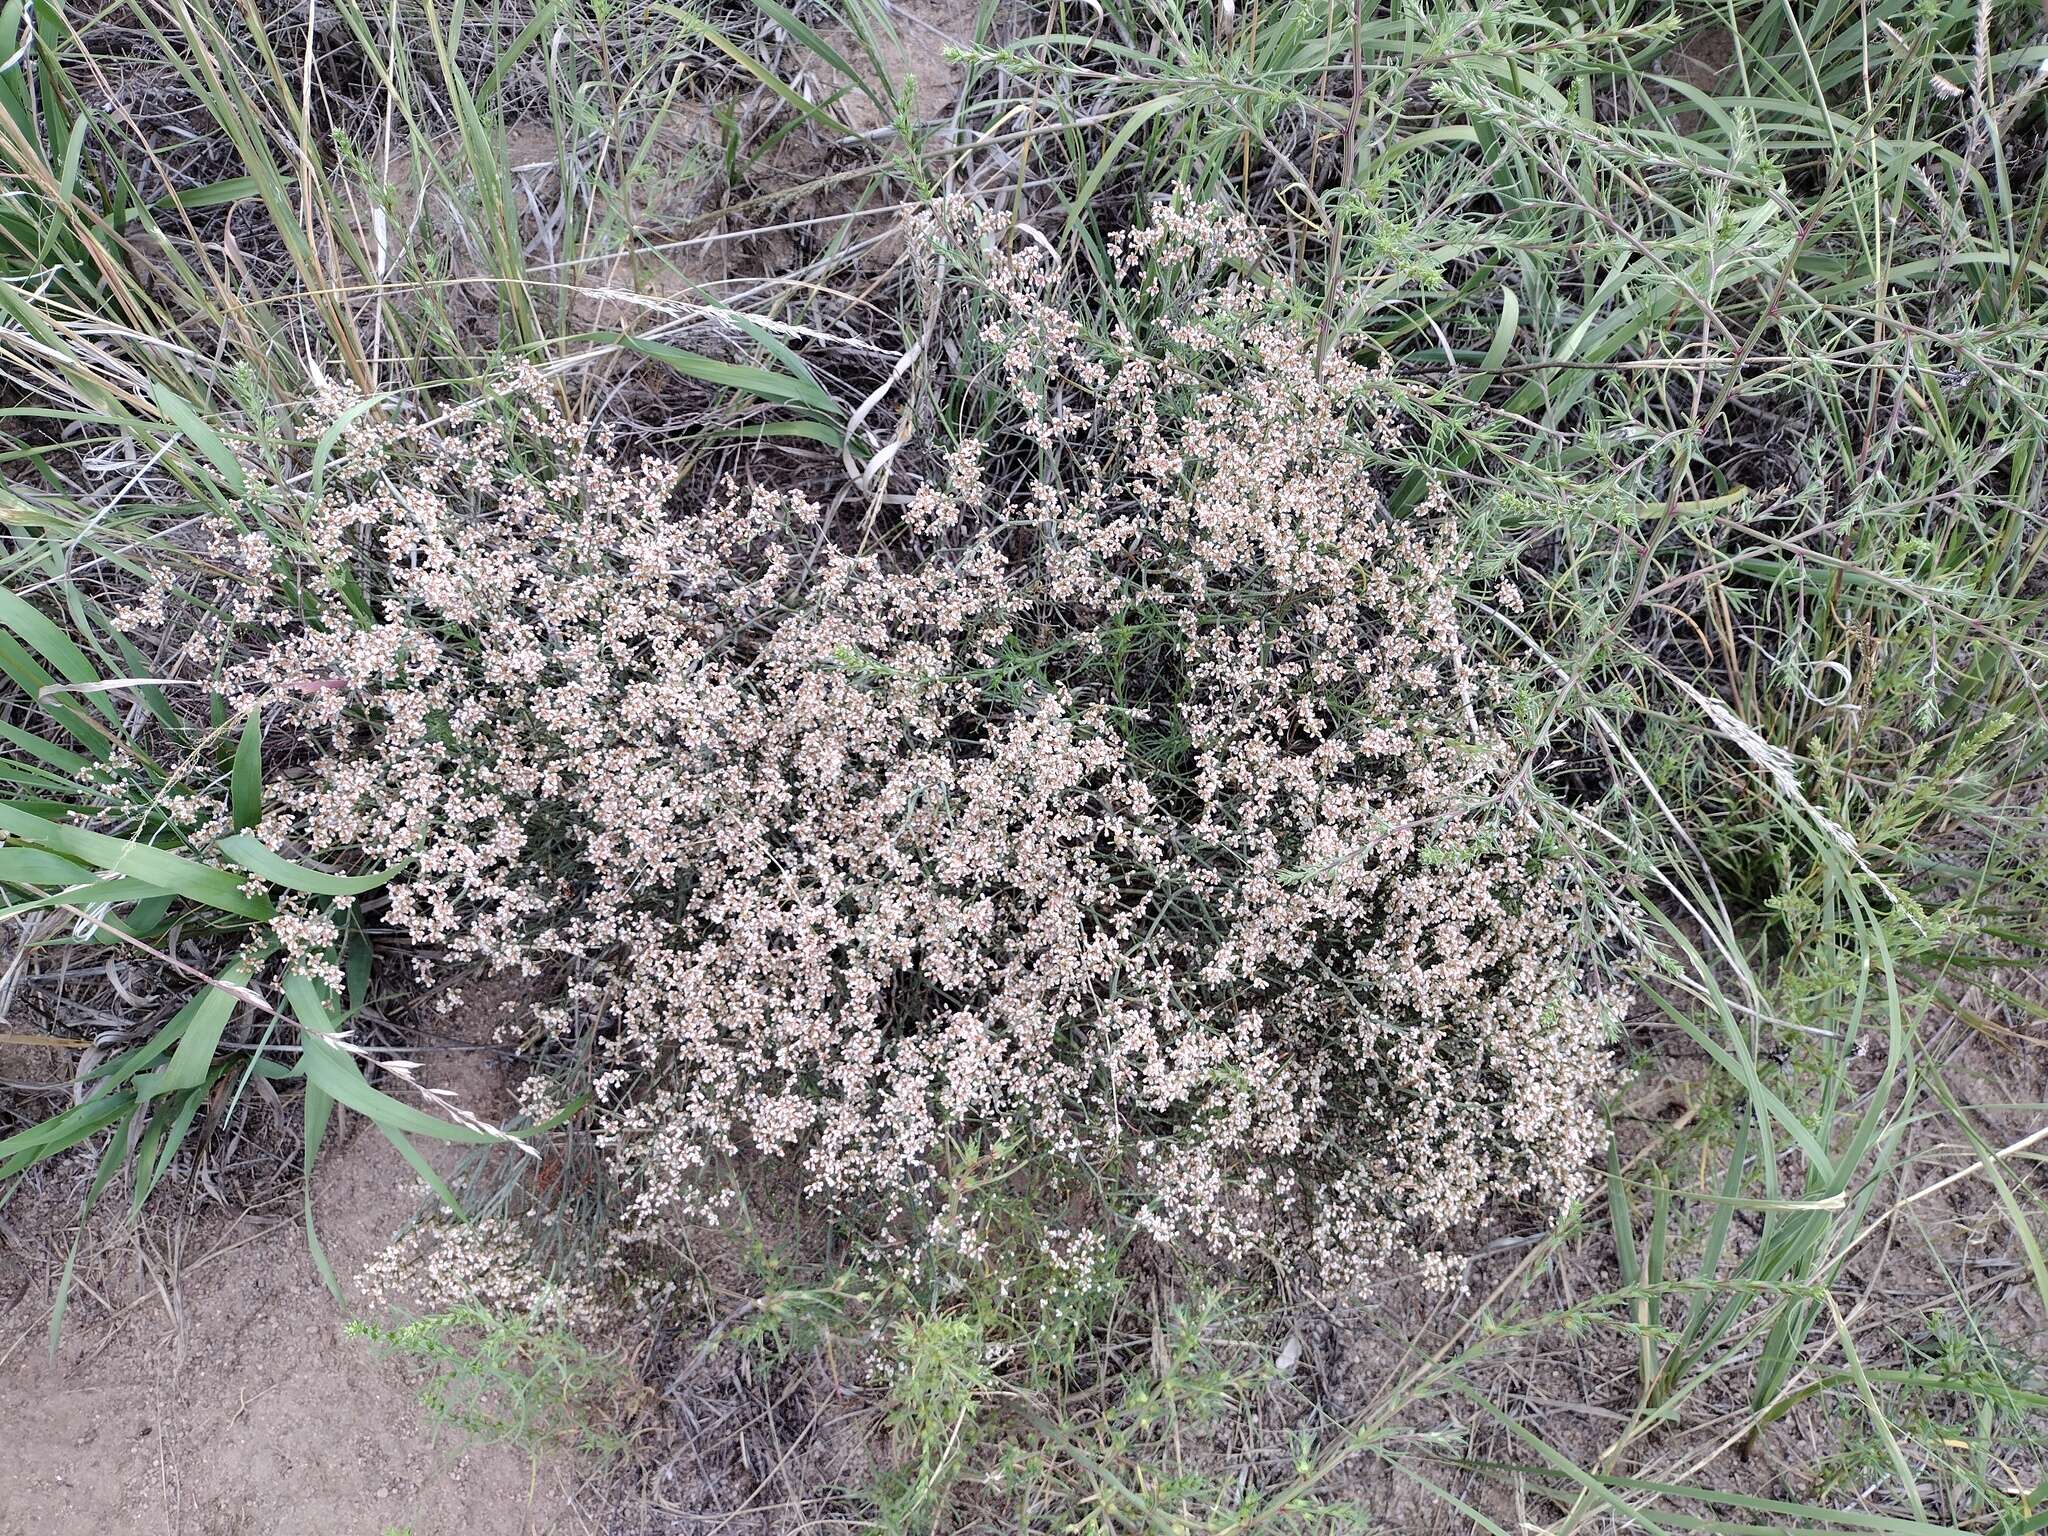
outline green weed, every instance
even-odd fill
[[[617,1455],[629,1442],[624,1429],[636,1396],[628,1367],[615,1355],[599,1352],[566,1331],[469,1304],[389,1327],[356,1319],[347,1326],[348,1333],[399,1359],[424,1377],[419,1399],[429,1418],[480,1444],[509,1444],[531,1456],[569,1452],[604,1459]]]

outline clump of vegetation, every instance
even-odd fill
[[[630,1369],[618,1356],[599,1353],[569,1331],[539,1325],[519,1313],[502,1313],[471,1302],[391,1327],[359,1320],[348,1324],[349,1334],[394,1355],[421,1375],[420,1402],[432,1420],[474,1441],[511,1444],[531,1455],[568,1451],[600,1456],[615,1455],[625,1444],[616,1427],[630,1411]]]
[[[496,417],[416,431],[336,395],[304,434],[340,427],[341,455],[285,587],[214,602],[301,616],[229,679],[232,706],[304,731],[321,756],[269,802],[255,836],[293,859],[390,868],[384,920],[457,963],[580,970],[595,1009],[564,1021],[602,1037],[591,1067],[626,1239],[658,1238],[732,1206],[731,1158],[792,1157],[812,1193],[880,1236],[932,1209],[965,1142],[1020,1139],[1070,1162],[1074,1180],[1113,1167],[1148,1231],[1236,1258],[1285,1250],[1335,1287],[1359,1287],[1398,1254],[1454,1277],[1460,1237],[1490,1201],[1528,1196],[1555,1211],[1586,1191],[1606,1070],[1599,1010],[1582,991],[1562,882],[1513,790],[1501,681],[1467,650],[1452,603],[1453,533],[1441,500],[1394,517],[1352,435],[1395,440],[1383,378],[1315,347],[1274,301],[1253,231],[1219,209],[1162,207],[1118,249],[1127,325],[1096,346],[1056,297],[1059,268],[975,218],[934,228],[932,260],[964,232],[977,265],[979,337],[1019,404],[904,502],[837,516],[798,494],[730,483],[692,501],[663,463],[623,463],[529,378]],[[272,922],[300,975],[338,992],[338,927],[296,912]],[[1019,485],[990,474],[1023,443],[1042,465]],[[267,547],[244,573],[272,581]]]

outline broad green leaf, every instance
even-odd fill
[[[75,775],[85,769],[93,760],[46,741],[16,726],[0,721],[0,737],[61,773]]]
[[[238,832],[245,831],[260,822],[262,791],[262,743],[260,709],[250,709],[235,752],[231,773],[230,802],[232,824]]]
[[[345,1298],[323,1246],[318,1237],[314,1219],[312,1191],[314,1170],[330,1119],[333,1101],[329,1095],[309,1081],[304,1092],[304,1132],[302,1156],[302,1200],[308,1247],[316,1269],[327,1288],[337,1302],[344,1302]]]
[[[125,1091],[102,1093],[0,1142],[0,1183],[33,1165],[81,1143],[134,1109],[134,1097]]]
[[[93,881],[96,871],[44,849],[18,846],[0,846],[0,883],[42,890],[72,888]]]
[[[36,816],[11,805],[0,804],[0,829],[25,842],[55,851],[101,871],[128,875],[220,911],[259,920],[267,920],[274,910],[266,898],[245,895],[236,877],[142,843],[125,840]]]
[[[184,1031],[170,1062],[162,1069],[137,1083],[137,1093],[144,1097],[198,1087],[211,1067],[221,1035],[241,999],[233,989],[245,988],[256,967],[245,956],[231,963],[221,974],[216,985],[206,987],[181,1016],[185,1019]]]
[[[355,1110],[380,1126],[446,1140],[475,1144],[493,1144],[506,1138],[443,1119],[385,1095],[365,1082],[356,1058],[333,1041],[339,1026],[312,980],[298,975],[286,978],[283,990],[301,1027],[301,1066],[309,1083],[321,1089],[339,1104]]]
[[[397,867],[366,875],[342,876],[311,869],[285,859],[271,851],[252,835],[243,832],[220,839],[216,846],[219,852],[229,860],[272,884],[303,893],[331,896],[354,896],[378,889],[399,872]]]
[[[384,403],[384,396],[371,396],[355,402],[345,409],[322,433],[316,444],[312,460],[308,498],[316,503],[323,494],[328,462],[334,449],[351,424],[369,411]]]
[[[230,492],[238,497],[246,493],[246,476],[239,462],[218,434],[202,420],[192,404],[154,378],[150,384],[151,394],[161,414],[190,440],[215,469]]]
[[[111,905],[145,901],[163,895],[160,889],[145,882],[119,877],[113,879],[97,880],[0,908],[0,922],[31,912],[64,906],[90,907],[96,905]]]
[[[618,335],[618,344],[637,354],[659,361],[685,376],[716,386],[733,389],[771,402],[806,405],[831,413],[835,408],[831,399],[815,384],[759,366],[718,360],[662,342],[632,336]]]
[[[96,758],[103,758],[113,733],[107,727],[75,707],[71,695],[60,688],[58,678],[43,668],[12,634],[0,633],[0,668],[43,712],[56,721]]]
[[[13,592],[0,587],[0,620],[46,661],[65,682],[79,689],[95,689],[102,679],[87,657],[54,621]],[[113,702],[101,691],[78,694],[108,719],[118,724],[119,714]]]

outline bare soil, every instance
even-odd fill
[[[473,1446],[428,1421],[400,1367],[344,1330],[353,1312],[335,1304],[312,1263],[296,1198],[289,1193],[266,1209],[217,1218],[197,1214],[181,1232],[111,1223],[112,1239],[84,1276],[55,1358],[46,1350],[47,1308],[70,1236],[59,1229],[23,1240],[0,1284],[0,1536],[272,1536],[548,1536],[600,1529],[577,1513],[578,1469],[533,1459],[514,1446]],[[411,1173],[385,1138],[367,1127],[324,1157],[315,1182],[315,1225],[343,1287],[408,1221],[420,1198]],[[429,1072],[463,1092],[462,1070]]]

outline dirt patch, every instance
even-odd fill
[[[1723,26],[1708,26],[1689,36],[1682,43],[1660,56],[1655,67],[1657,72],[1711,97],[1718,94],[1737,67],[1738,53],[1736,36]],[[1696,133],[1706,121],[1706,114],[1686,104],[1690,99],[1660,84],[1654,88],[1661,105],[1678,107],[1671,119],[1673,130],[1684,137]]]
[[[869,135],[892,122],[891,100],[909,107],[915,119],[929,120],[952,112],[965,76],[965,65],[948,53],[973,46],[980,6],[967,0],[922,0],[918,3],[883,7],[882,25],[870,28],[864,37],[845,24],[829,24],[818,29],[819,37],[854,71],[850,74],[820,56],[813,65],[826,91],[836,97],[832,111],[853,132]]]
[[[823,103],[846,136],[795,123],[773,94],[755,85],[739,91],[696,78],[650,120],[606,124],[602,133],[562,129],[549,119],[513,119],[504,130],[501,186],[517,252],[496,251],[460,134],[452,133],[345,168],[339,181],[351,238],[364,257],[357,279],[384,302],[402,305],[430,291],[460,334],[486,337],[499,318],[506,260],[513,260],[536,313],[570,333],[634,331],[707,301],[732,299],[736,288],[780,282],[830,247],[851,246],[853,266],[870,273],[889,269],[902,253],[901,220],[875,182],[883,168],[873,147],[890,143],[899,105],[917,125],[938,122],[955,112],[967,66],[949,55],[974,44],[980,11],[971,0],[919,0],[885,7],[864,34],[836,21],[817,26],[826,54],[786,36],[776,66],[798,93]]]
[[[504,195],[516,220],[523,276],[534,304],[545,313],[562,305],[572,331],[627,328],[647,306],[693,295],[728,276],[728,254],[718,242],[681,240],[716,204],[723,187],[721,129],[711,109],[687,101],[669,107],[657,123],[593,146],[564,146],[546,124],[511,125],[503,143]],[[406,152],[343,185],[355,240],[368,260],[363,276],[391,296],[404,296],[407,270],[445,270],[454,281],[440,292],[452,320],[470,326],[497,310],[494,268],[461,136],[451,133],[431,142],[421,157]]]
[[[13,1272],[35,1280],[19,1287],[0,1279],[0,1536],[96,1536],[111,1531],[188,1536],[549,1536],[598,1530],[576,1511],[577,1469],[535,1460],[512,1446],[470,1446],[428,1421],[401,1369],[344,1330],[352,1314],[335,1304],[314,1268],[290,1194],[265,1210],[192,1223],[188,1234],[127,1234],[127,1261],[111,1264],[81,1291],[56,1359],[43,1346],[51,1279],[62,1264],[65,1237],[16,1235]],[[411,1173],[384,1137],[365,1127],[327,1155],[315,1184],[316,1227],[343,1285],[411,1216],[418,1198]],[[428,1077],[470,1099],[489,1087],[480,1056],[450,1054],[428,1061]]]

